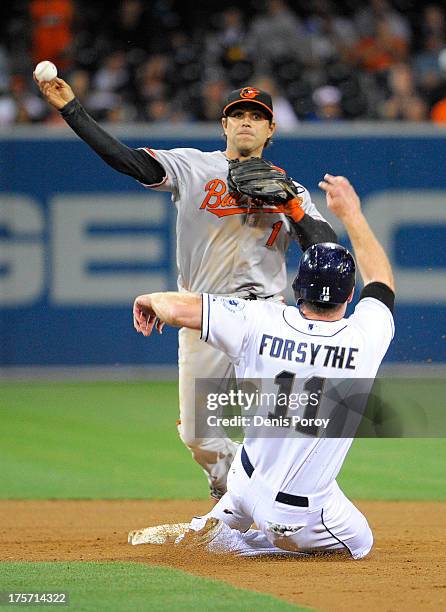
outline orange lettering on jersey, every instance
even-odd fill
[[[238,193],[227,192],[227,187],[224,181],[220,179],[214,178],[207,183],[204,189],[207,192],[200,206],[200,210],[206,210],[219,217],[241,214],[247,215],[259,213],[279,213],[275,207],[267,207],[249,201],[249,198]]]
[[[221,196],[224,195],[227,190],[225,183],[219,179],[213,179],[206,184],[205,189],[208,192],[203,201],[200,207],[200,209],[206,208],[211,209],[217,207],[221,204]]]
[[[221,202],[221,206],[223,207],[234,206],[237,204],[237,200],[232,193],[227,193],[224,197]]]

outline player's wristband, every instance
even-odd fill
[[[395,294],[393,290],[385,284],[381,282],[375,281],[376,282],[371,282],[364,286],[361,292],[359,300],[361,300],[368,297],[376,299],[381,302],[393,313],[394,307],[395,298]]]

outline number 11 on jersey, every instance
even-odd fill
[[[289,401],[296,376],[294,372],[282,371],[274,379],[275,384],[279,386],[278,397],[286,399],[286,402],[277,402],[273,413],[268,412],[268,418],[286,418],[289,410]],[[313,396],[313,401],[306,404],[302,418],[308,420],[314,420],[317,415],[326,379],[315,376],[306,380],[302,390],[310,397]],[[317,435],[319,427],[316,425],[302,427],[298,423],[294,430],[313,436]]]

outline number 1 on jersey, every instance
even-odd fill
[[[278,235],[283,224],[283,221],[276,221],[272,226],[272,230],[270,235],[266,243],[266,246],[271,247],[274,243]]]

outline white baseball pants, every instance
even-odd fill
[[[209,545],[210,552],[229,552],[242,556],[252,556],[264,554],[309,553],[343,552],[355,559],[364,558],[373,546],[373,536],[367,521],[363,515],[343,493],[335,481],[323,492],[308,496],[309,507],[291,506],[275,501],[275,497],[255,471],[250,478],[245,471],[241,463],[239,451],[232,465],[228,479],[228,491],[218,503],[206,516],[192,519],[191,528],[197,530],[202,528],[207,518],[212,517],[219,519],[226,525]],[[259,530],[249,529],[254,522]]]
[[[227,356],[222,352],[217,350],[200,340],[200,331],[181,328],[179,332],[179,388],[180,422],[178,429],[181,438],[185,445],[190,449],[195,460],[200,464],[208,478],[212,493],[216,497],[221,497],[226,491],[226,484],[227,474],[239,445],[226,438],[197,438],[195,428],[196,419],[206,419],[207,415],[204,401],[199,398],[195,398],[195,378],[222,379],[225,386],[225,379],[233,378],[233,367]]]

